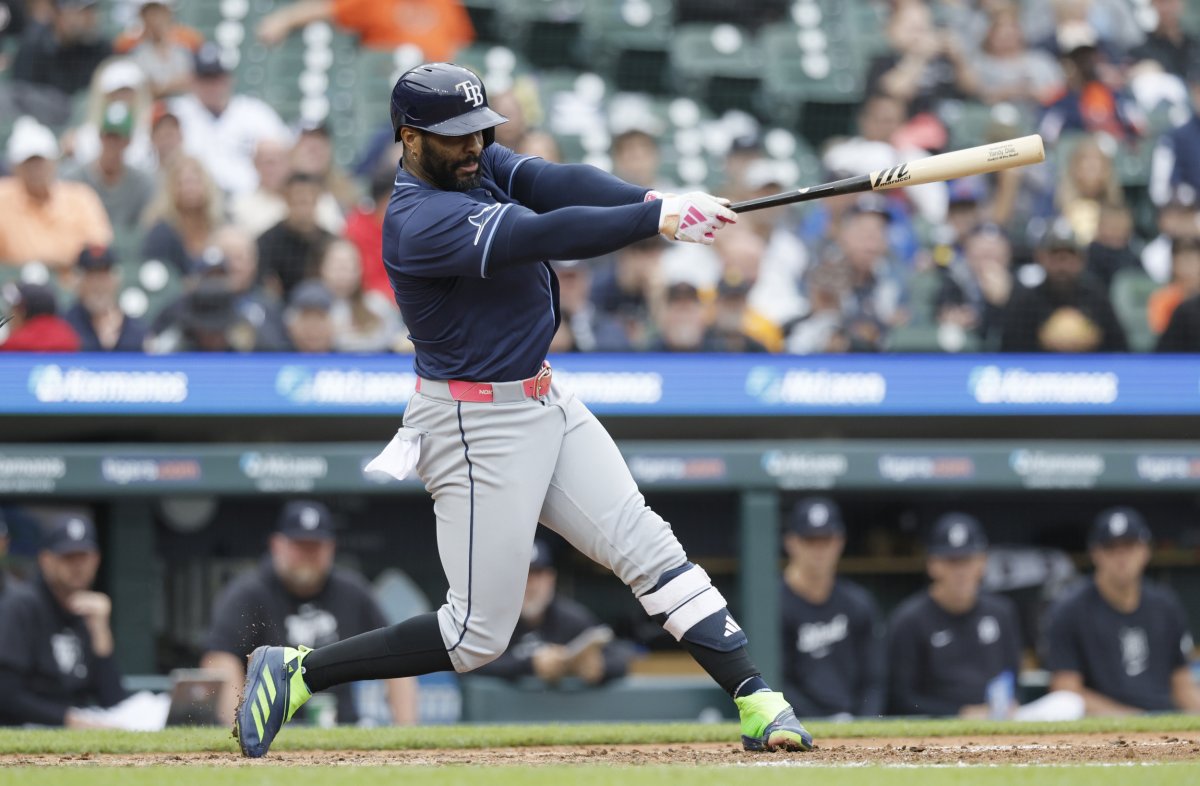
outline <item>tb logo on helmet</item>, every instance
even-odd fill
[[[483,94],[480,85],[470,80],[465,80],[455,85],[456,90],[463,92],[466,102],[470,102],[475,107],[480,106],[484,101]]]

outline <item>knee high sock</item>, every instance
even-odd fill
[[[416,616],[395,625],[358,635],[312,651],[303,660],[305,683],[313,693],[338,684],[360,680],[398,678],[454,669],[442,639],[436,612]]]
[[[721,687],[735,699],[769,688],[744,646],[731,651],[723,652],[684,639],[680,642],[684,648]]]

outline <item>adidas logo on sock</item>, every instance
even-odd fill
[[[741,628],[731,616],[727,614],[724,637],[728,637],[743,630]]]

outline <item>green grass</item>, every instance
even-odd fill
[[[448,767],[440,768],[334,767],[281,769],[257,767],[230,769],[206,768],[58,768],[53,770],[30,768],[0,770],[0,786],[36,783],[63,786],[170,786],[254,786],[280,783],[292,786],[523,786],[600,786],[608,784],[627,786],[792,786],[807,783],[829,786],[1004,786],[1178,786],[1196,783],[1200,770],[1197,765],[1158,765],[1129,767],[1078,767],[996,768],[892,769],[869,767],[851,769],[768,767],[725,768],[655,767],[520,767],[504,768]]]
[[[564,724],[558,725],[454,726],[362,729],[350,727],[323,729],[308,727],[284,728],[272,750],[385,750],[618,744],[629,743],[737,742],[739,732],[735,724]],[[984,736],[998,734],[1035,735],[1045,733],[1093,732],[1114,733],[1154,732],[1173,733],[1200,732],[1200,716],[1144,716],[1120,719],[1091,719],[1066,723],[1027,723],[945,720],[897,720],[807,724],[818,742],[823,738],[911,738],[949,736]],[[227,728],[174,728],[161,732],[145,733],[109,731],[42,730],[0,730],[0,754],[155,753],[214,752],[237,750]]]

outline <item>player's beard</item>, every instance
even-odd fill
[[[469,155],[466,159],[454,160],[441,156],[434,152],[431,146],[427,145],[422,151],[419,160],[421,168],[433,181],[433,185],[442,190],[464,192],[481,187],[481,173],[479,169],[465,178],[457,178],[456,171],[461,167],[479,163],[479,157]]]

